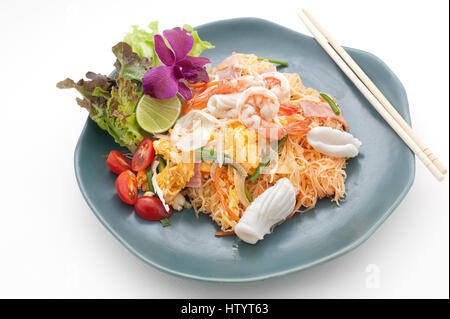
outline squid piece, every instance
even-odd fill
[[[359,154],[359,149],[362,144],[359,140],[349,133],[328,127],[319,126],[311,129],[307,136],[308,143],[317,151],[330,156],[337,157],[341,157],[350,158],[355,157]]]
[[[247,208],[239,222],[234,229],[236,235],[242,240],[250,244],[254,244],[258,241],[263,239],[265,235],[270,233],[274,227],[286,219],[293,210],[296,203],[296,190],[288,178],[282,178],[272,186],[266,190],[252,202]]]

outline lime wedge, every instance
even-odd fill
[[[139,125],[142,129],[150,133],[155,134],[166,132],[168,130],[172,127],[178,118],[181,110],[182,104],[178,97],[174,97],[169,99],[156,99],[144,94],[137,105],[136,114],[136,118]]]

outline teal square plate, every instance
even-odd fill
[[[256,245],[249,245],[233,236],[218,238],[213,235],[219,229],[206,214],[196,218],[192,209],[172,214],[170,227],[162,227],[160,223],[146,221],[137,217],[132,207],[122,203],[116,194],[115,185],[115,176],[107,167],[103,155],[118,147],[109,135],[88,119],[76,146],[74,160],[76,177],[82,194],[95,215],[116,238],[135,255],[153,267],[176,276],[214,282],[247,282],[275,277],[305,269],[343,254],[358,246],[372,234],[400,203],[412,185],[415,173],[414,155],[339,69],[313,38],[264,20],[252,18],[241,18],[210,23],[197,27],[201,38],[214,44],[216,48],[204,53],[216,65],[233,52],[252,53],[260,56],[289,62],[289,66],[279,71],[299,73],[305,85],[331,94],[340,102],[349,125],[350,132],[361,140],[363,144],[358,157],[348,162],[347,195],[338,207],[328,199],[320,200],[314,209],[302,215],[298,215],[277,227],[274,232]],[[349,48],[348,52],[369,76],[409,123],[410,119],[406,93],[400,81],[381,60],[369,53]]]

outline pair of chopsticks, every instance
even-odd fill
[[[445,167],[431,151],[427,145],[423,142],[419,138],[408,124],[395,109],[382,93],[350,56],[313,17],[304,9],[302,11],[304,15],[298,12],[298,16],[313,35],[316,40],[334,61],[346,75],[350,79],[377,111],[408,146],[435,177],[438,181],[442,181],[447,171]]]

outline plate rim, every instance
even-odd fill
[[[283,276],[290,274],[299,272],[334,259],[357,248],[369,238],[393,212],[403,200],[411,188],[415,179],[416,171],[416,165],[414,153],[410,152],[409,161],[412,162],[412,171],[406,185],[398,197],[393,203],[369,230],[360,237],[334,253],[309,263],[296,266],[283,270],[264,275],[241,277],[210,277],[188,274],[168,268],[147,258],[140,253],[133,247],[108,224],[91,201],[83,184],[80,171],[79,150],[81,146],[81,141],[90,120],[89,115],[80,134],[74,152],[74,168],[76,180],[81,193],[86,203],[97,218],[110,233],[125,247],[134,255],[147,264],[165,273],[178,277],[205,282],[235,284],[266,280]],[[363,50],[345,47],[346,50],[360,53],[368,55],[382,65],[389,74],[396,80],[407,104],[406,120],[411,123],[408,99],[406,91],[401,81],[396,75],[380,58],[373,54]],[[252,17],[243,17],[228,19],[218,20],[206,23],[197,27],[206,27],[211,24],[227,22],[240,22],[244,21],[253,22],[257,21],[273,25],[296,33],[307,38],[311,37],[268,20]]]

